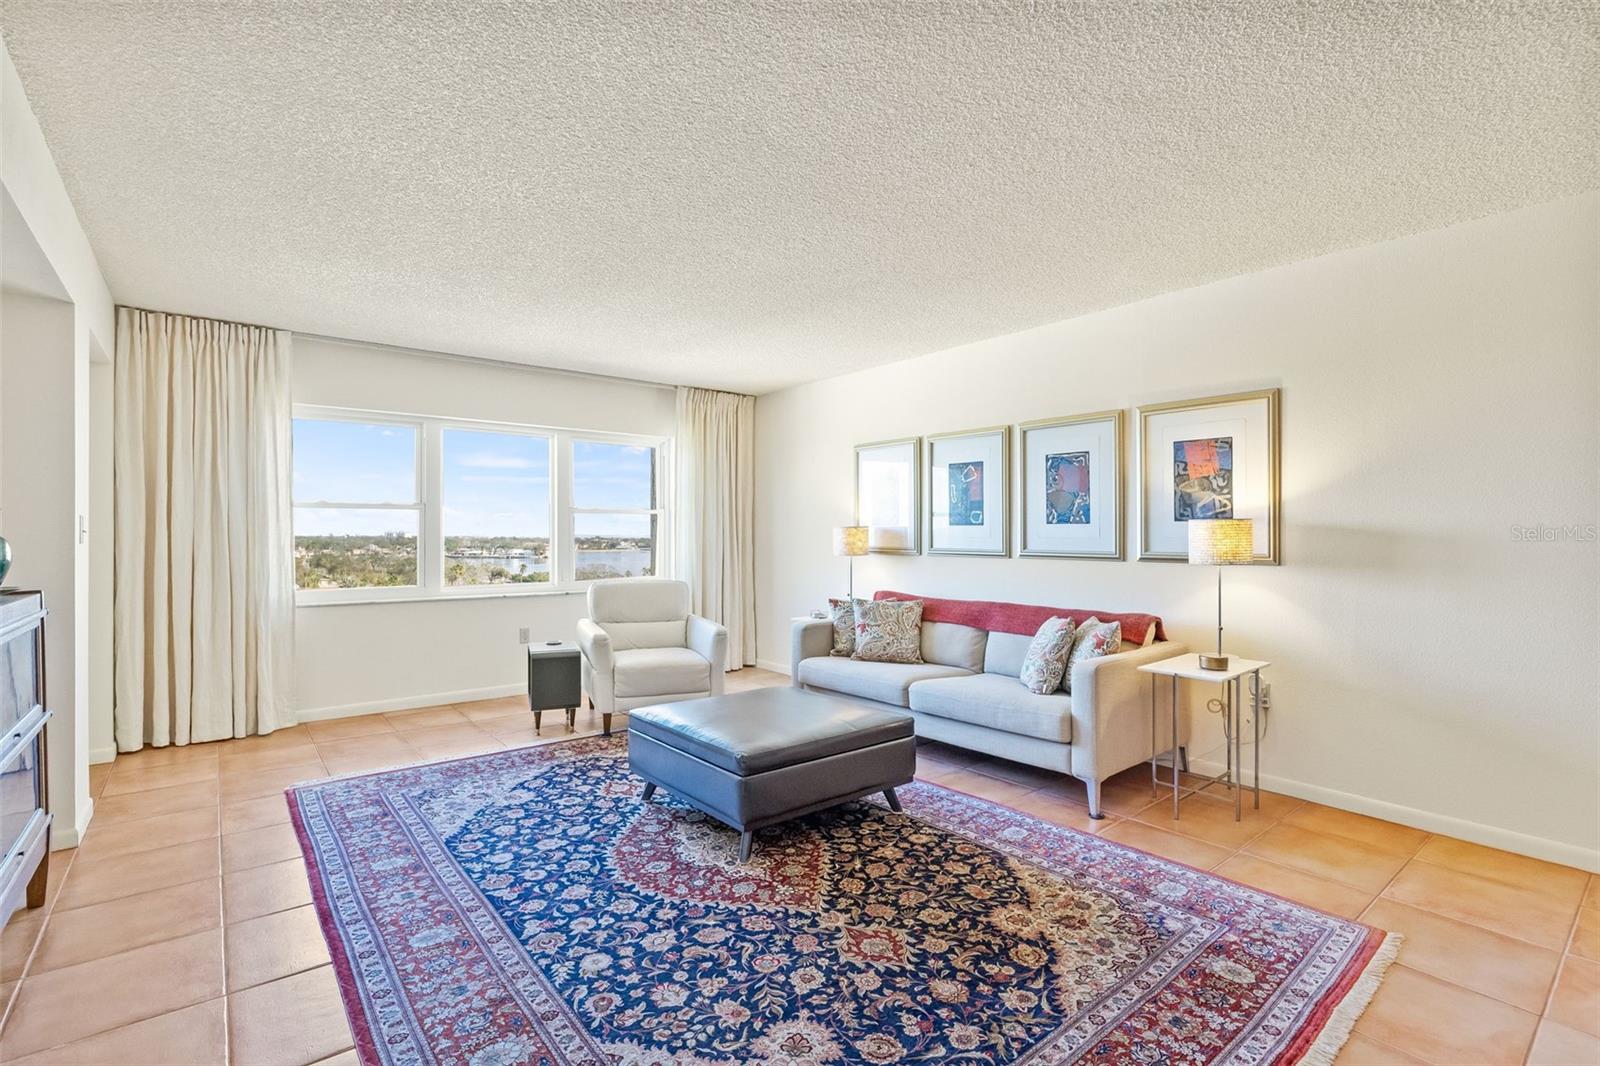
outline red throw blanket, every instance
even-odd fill
[[[955,623],[985,630],[1032,636],[1043,622],[1052,617],[1068,617],[1078,624],[1091,617],[1107,622],[1120,622],[1123,640],[1134,645],[1143,645],[1149,626],[1155,625],[1156,641],[1166,640],[1161,618],[1147,613],[1120,613],[1059,608],[994,601],[945,599],[888,591],[877,591],[874,600],[921,600],[924,605],[922,618],[927,621]]]

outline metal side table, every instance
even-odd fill
[[[568,730],[574,730],[576,711],[581,702],[580,652],[576,644],[569,641],[532,642],[527,648],[529,705],[534,717],[536,733],[540,730],[543,710],[565,710]]]
[[[1235,821],[1242,820],[1242,748],[1243,678],[1251,677],[1250,694],[1255,735],[1252,778],[1253,806],[1258,809],[1260,805],[1259,766],[1261,671],[1272,663],[1230,656],[1227,670],[1207,670],[1199,666],[1199,655],[1190,653],[1140,666],[1137,670],[1151,674],[1151,779],[1153,795],[1160,784],[1157,769],[1159,755],[1170,754],[1173,819],[1178,821],[1182,789],[1178,766],[1179,679],[1224,684],[1224,720],[1227,758],[1226,771],[1189,790],[1197,793],[1217,783],[1226,783],[1235,796]],[[1168,752],[1157,752],[1157,690],[1162,677],[1170,678],[1173,748]]]

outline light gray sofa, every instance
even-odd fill
[[[797,687],[835,693],[912,712],[917,736],[1064,773],[1085,782],[1091,815],[1100,818],[1100,783],[1121,771],[1151,758],[1151,680],[1136,667],[1186,652],[1184,644],[1163,640],[1078,664],[1071,677],[1071,693],[1032,694],[1018,679],[1031,636],[985,630],[951,622],[922,622],[920,664],[877,663],[831,655],[832,627],[828,620],[796,619],[791,638],[791,679]],[[1155,751],[1171,749],[1170,687],[1157,685]],[[1187,724],[1180,715],[1180,745],[1187,744]]]

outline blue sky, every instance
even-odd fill
[[[445,536],[546,536],[550,535],[550,442],[548,438],[474,430],[446,429],[443,436],[443,523]],[[414,470],[418,434],[412,427],[300,419],[294,421],[294,495],[297,502],[318,500],[357,503],[409,503],[416,498]],[[574,441],[574,507],[650,507],[652,449],[622,444]],[[379,510],[360,511],[302,508],[296,514],[297,534],[415,532],[414,513]],[[576,515],[576,535],[646,535],[650,530],[648,516]]]

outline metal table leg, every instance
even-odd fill
[[[1235,822],[1242,821],[1242,794],[1243,790],[1242,779],[1242,699],[1239,679],[1235,678],[1233,685],[1234,691],[1231,701],[1233,714],[1232,744],[1234,753],[1233,764],[1235,771],[1234,791],[1235,805]]]
[[[1173,745],[1173,751],[1176,753],[1178,733],[1178,687],[1179,679],[1175,673],[1171,679],[1171,721]],[[1179,820],[1179,805],[1180,799],[1179,776],[1177,770],[1175,755],[1171,767],[1173,807],[1173,821]]]
[[[1150,716],[1152,747],[1152,752],[1150,760],[1151,794],[1153,799],[1157,798],[1158,792],[1157,787],[1158,783],[1157,764],[1158,747],[1157,732],[1157,675],[1151,674]]]
[[[1252,781],[1254,796],[1253,805],[1256,810],[1260,808],[1259,753],[1261,734],[1261,682],[1259,669],[1253,673],[1252,707],[1254,731],[1253,767]]]

